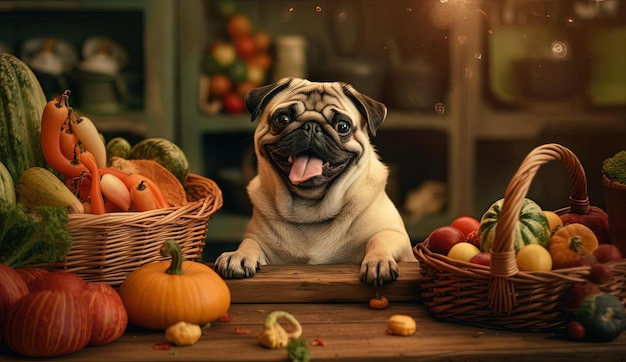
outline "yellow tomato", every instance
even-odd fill
[[[546,217],[548,220],[550,228],[550,233],[554,232],[554,230],[558,227],[562,227],[563,225],[562,219],[561,219],[559,215],[552,211],[548,211],[544,210],[543,212]]]
[[[539,244],[529,244],[520,249],[516,257],[519,270],[524,271],[550,271],[552,268],[552,259],[548,250]]]
[[[474,256],[481,252],[478,248],[472,244],[467,242],[461,242],[454,245],[448,252],[447,256],[453,259],[468,262]]]

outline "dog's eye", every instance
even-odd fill
[[[344,136],[348,135],[351,131],[351,125],[348,121],[343,120],[339,121],[335,124],[335,129],[338,133],[340,136]]]
[[[290,118],[287,114],[283,113],[278,113],[274,118],[274,125],[280,127],[285,127],[289,123],[291,119]]]

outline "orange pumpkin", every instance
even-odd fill
[[[553,261],[553,269],[565,268],[575,266],[577,261],[581,256],[590,255],[598,246],[598,239],[592,230],[588,227],[579,223],[571,223],[557,229],[550,239],[548,248]]]
[[[171,261],[160,261],[144,265],[130,273],[120,287],[119,292],[128,314],[129,322],[140,327],[157,330],[163,330],[180,321],[202,325],[212,322],[228,311],[231,300],[230,290],[222,278],[208,266],[202,263],[191,261],[183,261],[181,248],[174,240],[167,240],[160,249],[161,255],[173,257]]]

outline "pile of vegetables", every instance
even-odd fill
[[[12,268],[0,262],[0,335],[10,349],[17,354],[32,357],[50,357],[66,355],[80,350],[89,345],[104,345],[115,341],[121,337],[126,329],[128,321],[127,313],[117,291],[107,284],[99,282],[85,282],[79,275],[62,271],[51,271],[35,268]]]
[[[215,114],[220,112],[233,113],[245,112],[244,96],[247,92],[265,83],[273,61],[270,49],[270,37],[265,31],[254,31],[252,24],[248,16],[240,13],[228,12],[224,17],[223,34],[220,34],[218,39],[211,43],[204,57],[201,70],[208,80],[207,84],[201,90],[201,94],[207,94],[206,99],[202,99],[201,108],[209,114]]]
[[[566,335],[569,339],[599,342],[608,342],[618,337],[626,326],[626,313],[618,297],[601,291],[599,287],[612,282],[615,276],[610,264],[624,260],[618,247],[609,243],[607,238],[599,238],[598,225],[606,224],[606,215],[595,211],[585,215],[577,215],[574,222],[571,213],[561,214],[544,210],[530,198],[523,199],[519,216],[513,230],[513,243],[518,269],[524,272],[547,272],[566,268],[581,267],[589,267],[588,281],[581,283],[573,283],[563,298],[568,320]],[[494,236],[499,222],[504,199],[499,199],[491,205],[479,220],[468,216],[460,216],[450,224],[433,230],[424,243],[433,252],[445,255],[452,259],[490,267]]]
[[[106,145],[92,121],[88,117],[80,116],[69,106],[69,91],[65,91],[58,99],[50,101],[44,108],[41,123],[41,144],[46,162],[63,176],[66,185],[84,207],[85,212],[100,214],[123,211],[145,211],[182,205],[186,200],[171,201],[164,193],[165,188],[170,189],[176,187],[184,193],[183,183],[186,179],[188,172],[188,165],[185,156],[175,144],[164,139],[145,139],[130,150],[130,157],[142,158],[142,162],[129,160],[121,166],[117,164],[111,164],[113,157],[108,156]],[[26,200],[54,199],[51,197],[41,197],[24,188],[24,193],[18,192],[18,201],[22,198]],[[177,152],[178,163],[171,162],[173,157],[168,158],[169,163],[164,166],[158,161],[167,161],[163,154],[171,156]],[[75,212],[81,212],[76,208],[71,209]],[[143,174],[149,172],[150,176]]]

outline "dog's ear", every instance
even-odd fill
[[[245,97],[245,103],[248,110],[251,115],[251,120],[253,123],[261,113],[270,100],[277,94],[288,87],[297,78],[283,78],[274,83],[253,89],[248,92]]]
[[[342,88],[345,95],[352,101],[359,111],[367,121],[370,135],[375,137],[377,128],[380,126],[385,119],[387,114],[387,107],[382,103],[368,96],[357,91],[349,84],[343,84]]]

